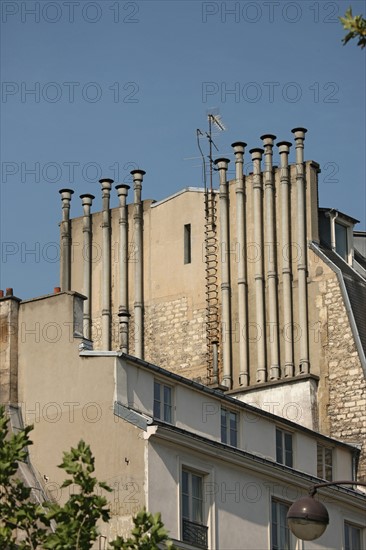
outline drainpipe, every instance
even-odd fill
[[[101,179],[100,183],[102,187],[102,350],[109,351],[111,347],[111,233],[110,210],[110,193],[113,180],[111,179]]]
[[[237,224],[237,239],[239,250],[238,273],[238,312],[240,332],[239,341],[239,386],[249,386],[249,381],[248,322],[247,283],[246,249],[245,226],[245,195],[243,169],[243,163],[245,148],[247,144],[243,142],[236,142],[232,144],[235,155],[236,177],[236,202]]]
[[[265,184],[264,191],[265,195],[266,217],[266,234],[268,242],[268,259],[267,270],[268,302],[270,335],[269,339],[270,349],[270,371],[269,375],[271,380],[278,380],[280,376],[279,349],[279,332],[277,291],[278,280],[276,260],[275,221],[275,206],[273,174],[273,164],[272,160],[273,154],[273,147],[276,136],[269,134],[261,136],[264,145],[265,167]]]
[[[283,293],[283,309],[284,331],[284,344],[285,378],[294,376],[293,338],[292,298],[292,283],[291,260],[290,231],[290,186],[288,161],[289,151],[292,144],[286,141],[278,142],[280,158],[281,170],[280,174],[281,194],[282,243],[282,271]]]
[[[231,390],[232,385],[231,347],[231,326],[230,303],[230,265],[229,242],[229,210],[228,187],[226,178],[226,174],[230,160],[223,158],[215,159],[215,164],[219,172],[220,182],[220,192],[219,196],[220,202],[220,234],[221,266],[221,283],[222,305],[222,345],[223,375],[222,384]],[[223,250],[225,250],[225,259],[223,259]]]
[[[305,187],[306,185],[304,173],[304,144],[306,128],[296,128],[291,131],[294,133],[296,145],[296,175],[297,197],[298,238],[298,244],[300,252],[298,263],[298,294],[299,324],[301,337],[300,340],[300,367],[299,374],[306,374],[310,372],[308,337],[308,323],[307,300],[307,251],[306,228],[306,204]]]
[[[83,263],[84,267],[83,284],[83,292],[87,299],[84,303],[83,328],[84,337],[89,340],[91,340],[91,266],[91,241],[92,237],[91,222],[91,217],[90,212],[94,196],[90,194],[83,194],[79,196],[82,200],[82,204],[84,213],[83,224]]]
[[[138,169],[131,171],[134,184],[134,222],[135,244],[135,250],[137,255],[135,265],[135,277],[134,282],[135,292],[134,313],[135,335],[135,344],[134,355],[138,358],[143,359],[143,219],[141,195],[143,177],[146,172]]]
[[[120,319],[120,348],[123,353],[128,353],[129,327],[128,298],[128,212],[126,204],[128,192],[130,186],[126,184],[120,184],[115,187],[117,191],[120,204],[120,215],[119,219],[120,237],[119,254],[120,268],[119,272],[120,284],[120,302],[118,315]]]
[[[335,221],[338,216],[338,211],[331,209],[328,214],[330,219],[330,224],[331,244],[331,249],[336,252],[336,244],[335,225]]]
[[[58,192],[61,194],[62,204],[62,220],[60,224],[61,242],[61,257],[60,262],[61,280],[60,282],[62,291],[68,291],[71,287],[71,234],[70,211],[70,207],[71,197],[74,191],[70,189],[62,189]]]
[[[256,380],[258,383],[265,382],[267,377],[266,366],[266,351],[264,296],[263,248],[263,238],[262,187],[261,164],[263,149],[259,148],[254,148],[249,151],[252,156],[253,168],[253,199],[254,221],[254,239],[259,251],[259,257],[255,267],[255,286],[256,308],[257,336],[257,365]]]

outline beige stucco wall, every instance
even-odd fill
[[[30,448],[30,456],[32,463],[43,479],[48,478],[45,487],[53,497],[64,502],[71,488],[60,489],[60,485],[66,477],[65,472],[56,466],[61,463],[63,452],[77,445],[81,438],[90,446],[95,459],[96,477],[108,483],[114,491],[104,494],[111,504],[112,520],[109,526],[101,525],[102,534],[109,536],[130,531],[132,516],[146,504],[145,494],[144,441],[141,435],[141,430],[123,421],[113,414],[115,390],[115,357],[79,357],[80,338],[73,338],[75,302],[80,299],[69,293],[63,293],[41,299],[22,303],[20,307],[19,324],[23,331],[23,336],[19,342],[19,400],[25,425],[34,424],[31,438],[34,443]]]

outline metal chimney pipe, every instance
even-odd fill
[[[108,178],[106,179],[101,179],[100,183],[102,187],[102,350],[109,351],[111,347],[111,233],[110,210],[110,193],[113,180]]]
[[[60,282],[62,291],[68,291],[71,287],[71,236],[70,213],[70,207],[71,197],[74,192],[73,190],[64,188],[58,191],[60,192],[62,201],[62,220],[60,223],[61,245],[61,253],[60,264],[61,280]]]
[[[260,137],[263,141],[265,162],[265,185],[264,190],[265,196],[266,218],[266,234],[268,245],[267,279],[268,289],[268,300],[270,336],[269,340],[270,346],[270,371],[269,375],[271,380],[276,380],[280,378],[279,345],[278,301],[277,297],[278,281],[276,255],[275,228],[275,194],[273,176],[273,161],[272,163],[274,141],[277,137],[269,133]]]
[[[230,285],[230,266],[229,243],[229,211],[228,186],[226,178],[226,174],[230,160],[225,158],[220,158],[215,160],[215,164],[219,172],[220,182],[220,191],[219,195],[220,205],[220,236],[221,266],[221,282],[222,304],[222,329],[221,333],[222,337],[223,378],[221,383],[229,389],[232,387],[231,343],[231,329],[230,296],[231,292]],[[223,250],[225,250],[225,259],[223,259]]]
[[[292,276],[291,265],[290,214],[290,186],[288,159],[291,143],[286,141],[282,141],[277,144],[279,148],[281,172],[280,173],[281,195],[282,242],[282,272],[283,294],[283,311],[284,333],[284,342],[285,378],[294,376],[293,334],[292,296]]]
[[[247,286],[246,244],[245,217],[245,194],[243,170],[244,154],[247,143],[241,142],[236,142],[232,144],[235,156],[236,178],[236,206],[237,228],[237,239],[239,250],[238,273],[238,312],[240,332],[239,341],[239,385],[244,386],[249,386],[249,361],[248,338],[248,315]]]
[[[130,316],[128,310],[128,210],[126,204],[128,192],[130,186],[126,184],[122,184],[115,186],[120,204],[119,218],[120,238],[119,251],[120,271],[119,275],[120,281],[120,302],[118,315],[120,319],[120,348],[123,353],[128,353],[129,335],[129,318]]]
[[[254,148],[249,151],[252,156],[253,168],[253,199],[254,221],[254,239],[259,251],[259,258],[255,265],[255,290],[256,304],[257,340],[257,363],[256,382],[265,382],[267,377],[266,364],[266,351],[264,293],[263,246],[263,218],[262,207],[263,209],[262,192],[261,161],[264,150],[260,148]]]
[[[92,268],[91,259],[91,244],[92,240],[91,217],[90,212],[94,195],[90,194],[83,194],[79,196],[81,197],[84,215],[83,222],[83,265],[84,269],[83,280],[83,292],[87,299],[84,303],[83,328],[84,337],[90,340],[91,338],[91,266]]]
[[[308,338],[308,322],[307,299],[307,251],[306,228],[306,202],[305,187],[306,185],[304,171],[304,144],[306,128],[295,128],[291,131],[294,133],[296,146],[296,175],[297,197],[298,240],[298,244],[300,252],[297,268],[298,268],[298,297],[299,319],[299,324],[301,336],[300,341],[300,369],[299,374],[306,374],[310,372],[310,368]]]
[[[134,284],[135,290],[134,313],[135,335],[134,334],[135,348],[134,353],[137,358],[143,359],[144,354],[143,345],[143,264],[143,219],[141,195],[143,177],[147,172],[137,169],[130,172],[133,178],[134,186],[134,222],[135,244],[135,248],[137,256],[135,264],[135,275]]]

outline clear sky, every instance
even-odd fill
[[[49,0],[1,1],[1,267],[0,288],[13,287],[16,295],[23,299],[49,293],[59,284],[58,223],[62,214],[59,188],[70,187],[75,190],[70,214],[74,217],[82,214],[80,194],[88,192],[96,195],[92,211],[101,209],[100,177],[110,177],[117,183],[130,182],[129,171],[136,167],[146,170],[142,198],[161,199],[187,186],[202,186],[202,173],[196,141],[196,128],[207,130],[207,113],[213,108],[219,109],[228,130],[217,136],[218,156],[233,158],[230,143],[240,140],[248,143],[247,150],[261,145],[260,135],[273,132],[279,140],[292,140],[291,128],[306,126],[305,158],[320,163],[322,170],[319,179],[319,205],[336,208],[360,220],[357,229],[365,231],[366,209],[365,185],[365,53],[353,41],[346,46],[341,43],[344,32],[338,20],[351,4],[354,14],[366,12],[364,1],[197,1]],[[117,197],[113,192],[112,206],[117,206]],[[294,149],[289,158],[294,161]]]

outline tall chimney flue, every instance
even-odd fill
[[[220,158],[215,160],[215,164],[219,172],[220,182],[220,191],[219,195],[220,205],[220,243],[219,252],[221,256],[220,260],[221,268],[222,320],[221,339],[222,337],[222,357],[223,369],[222,384],[231,390],[232,385],[231,343],[231,319],[230,296],[231,292],[230,285],[230,256],[229,252],[230,248],[229,243],[229,207],[228,186],[226,174],[230,160],[225,158]]]
[[[134,224],[136,261],[135,264],[135,277],[134,282],[135,290],[134,313],[135,335],[134,341],[135,345],[134,353],[136,357],[143,359],[144,353],[144,346],[143,305],[143,218],[141,197],[143,177],[147,172],[137,169],[131,171],[134,184]]]
[[[265,320],[264,289],[263,246],[263,216],[262,209],[263,205],[262,194],[262,186],[261,163],[263,153],[263,149],[259,148],[250,149],[253,165],[253,203],[254,225],[254,241],[259,253],[258,261],[255,262],[255,293],[256,307],[257,337],[257,365],[256,380],[258,383],[265,382],[267,377],[266,362],[266,343]]]
[[[249,386],[249,365],[248,334],[248,319],[247,278],[246,251],[245,209],[246,197],[244,183],[243,169],[245,148],[247,144],[239,141],[232,144],[235,156],[236,180],[236,201],[237,223],[237,239],[239,251],[238,270],[238,312],[240,332],[239,347],[239,385],[244,386]]]
[[[111,234],[110,211],[110,193],[113,180],[108,178],[106,179],[101,179],[100,182],[102,189],[102,274],[102,349],[106,351],[111,350]]]
[[[260,137],[263,141],[265,162],[264,185],[264,189],[266,220],[265,226],[266,230],[266,244],[268,244],[267,269],[269,324],[271,333],[270,342],[270,369],[269,376],[271,380],[276,380],[280,378],[279,345],[279,332],[278,311],[277,288],[277,273],[275,227],[275,215],[273,171],[273,161],[272,163],[274,141],[277,137],[269,133]]]
[[[91,194],[83,194],[79,196],[81,197],[84,215],[83,222],[83,265],[84,269],[83,278],[83,292],[87,299],[84,303],[83,327],[84,337],[90,340],[91,338],[91,287],[92,289],[91,280],[92,265],[91,250],[92,238],[91,215],[91,211],[92,201],[94,200],[95,196]]]
[[[293,335],[292,293],[292,277],[291,254],[291,238],[290,205],[290,185],[288,159],[291,143],[286,141],[282,141],[277,144],[279,149],[281,170],[280,173],[281,197],[282,243],[283,244],[282,265],[283,301],[284,346],[285,377],[294,377]]]
[[[120,330],[119,343],[121,351],[128,354],[129,336],[129,318],[130,316],[128,310],[128,210],[126,205],[128,192],[130,186],[126,184],[121,184],[116,186],[115,185],[120,203],[119,219],[120,237],[119,250],[120,274],[119,272],[120,288],[120,302],[118,315],[120,319]]]
[[[297,198],[297,220],[299,256],[297,265],[298,275],[298,297],[299,325],[301,337],[300,340],[300,363],[299,374],[308,374],[310,370],[308,335],[307,287],[307,250],[306,227],[306,203],[305,186],[304,163],[304,144],[306,129],[301,127],[292,129],[295,138],[296,148],[296,176]]]
[[[71,289],[71,233],[70,210],[71,197],[74,192],[73,190],[64,188],[60,190],[62,202],[62,220],[60,224],[61,242],[61,287],[62,291],[67,291]]]

